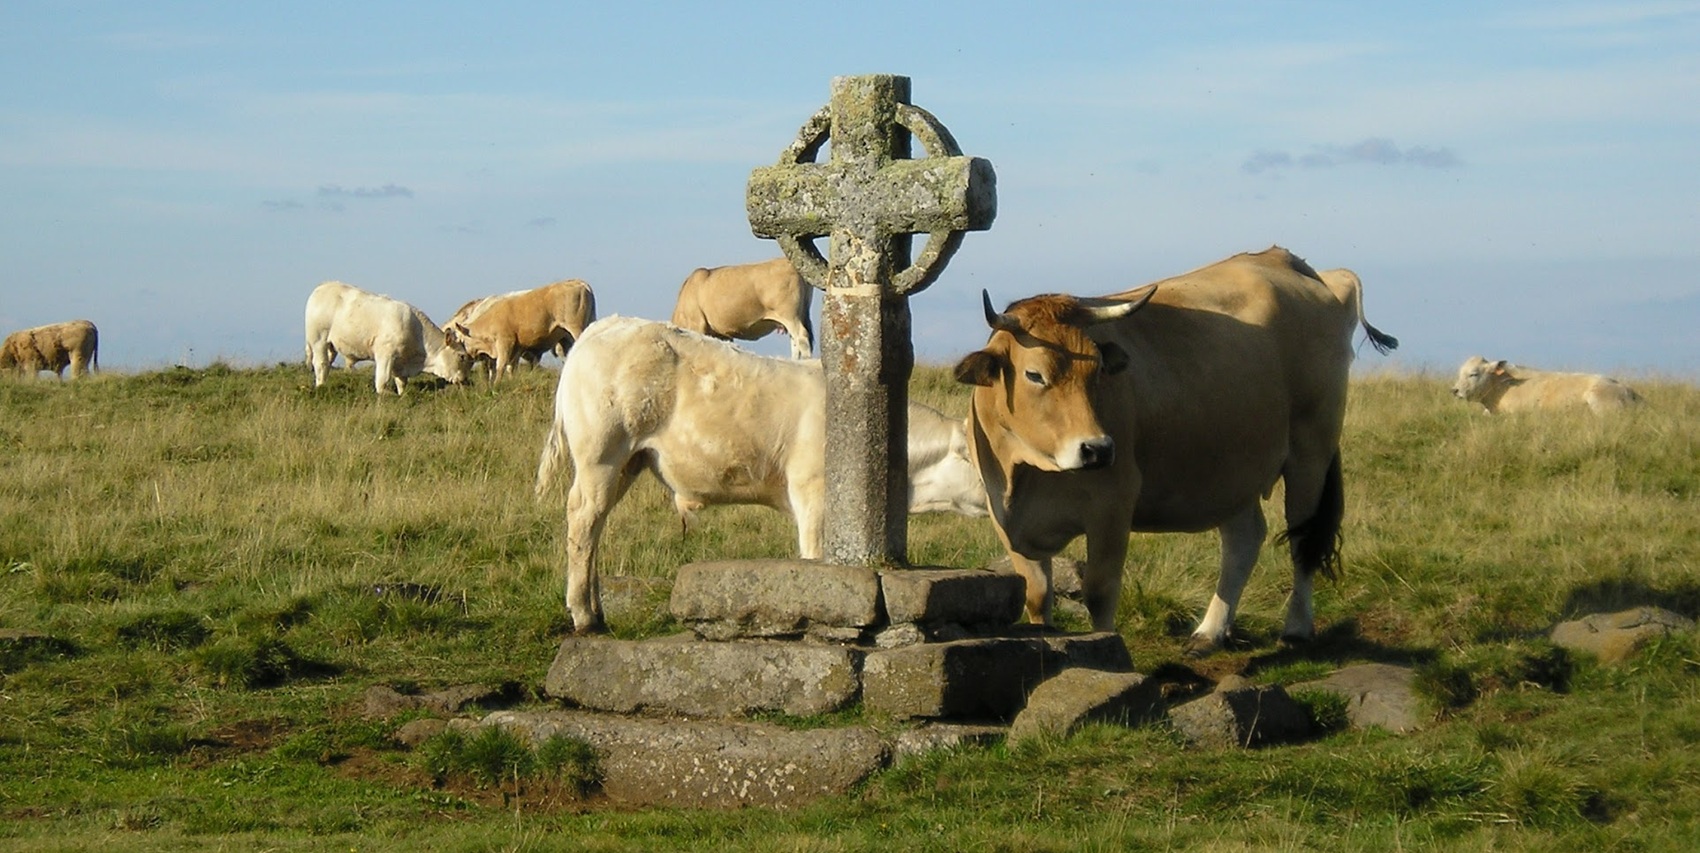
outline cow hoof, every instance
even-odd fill
[[[1281,645],[1288,646],[1297,647],[1309,645],[1312,641],[1313,637],[1308,635],[1288,634],[1283,634],[1279,641]]]
[[[1189,641],[1184,651],[1184,658],[1195,659],[1206,657],[1222,649],[1222,642],[1204,636],[1194,635]]]
[[[576,637],[580,637],[603,636],[609,633],[607,626],[603,623],[596,623],[591,625],[574,629],[572,635]]]

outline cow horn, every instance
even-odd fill
[[[991,329],[1011,332],[1020,331],[1019,321],[1006,313],[999,313],[994,310],[988,293],[984,288],[982,292],[983,306],[986,322]]]
[[[1083,306],[1079,309],[1084,321],[1083,325],[1092,325],[1125,317],[1142,308],[1156,294],[1157,286],[1152,285],[1144,289],[1144,293],[1134,298],[1109,305],[1090,307]]]

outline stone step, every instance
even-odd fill
[[[795,560],[739,560],[693,563],[679,569],[670,604],[672,614],[701,636],[712,639],[812,636],[849,642],[858,641],[896,625],[917,625],[917,637],[945,625],[999,628],[1013,624],[1023,613],[1025,585],[1020,577],[980,570],[918,568],[886,570]]]
[[[642,719],[566,710],[538,712],[499,711],[476,723],[467,720],[462,725],[500,726],[538,745],[554,735],[586,741],[597,755],[601,794],[613,801],[632,806],[667,806],[713,808],[800,806],[824,796],[844,793],[890,762],[894,746],[867,726],[798,731],[763,723]]]
[[[852,704],[858,696],[863,651],[838,645],[767,641],[706,642],[687,634],[638,642],[599,637],[571,637],[564,640],[544,680],[545,694],[583,708],[619,713],[654,711],[700,717],[732,717],[772,711],[802,716],[830,713]]]
[[[1078,635],[1038,634],[968,639],[943,643],[928,643],[867,652],[862,669],[862,700],[867,709],[901,718],[1010,720],[1024,708],[1028,694],[1046,679],[1068,668],[1083,668],[1117,672],[1132,672],[1132,660],[1121,637],[1113,631]]]

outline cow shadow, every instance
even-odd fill
[[[1671,585],[1660,587],[1651,586],[1641,579],[1621,576],[1594,580],[1574,586],[1566,595],[1560,612],[1563,618],[1575,618],[1592,614],[1615,612],[1645,606],[1658,607],[1691,617],[1700,616],[1700,579],[1678,581]]]
[[[1321,629],[1311,640],[1299,643],[1271,642],[1265,645],[1266,651],[1254,651],[1247,660],[1242,673],[1248,676],[1267,670],[1277,669],[1299,663],[1325,663],[1340,667],[1350,664],[1377,663],[1412,668],[1420,668],[1437,662],[1441,657],[1438,648],[1392,645],[1366,637],[1356,619],[1346,619]]]

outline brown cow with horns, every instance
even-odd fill
[[[1237,603],[1268,531],[1261,504],[1279,480],[1284,482],[1286,529],[1295,574],[1282,636],[1301,640],[1313,636],[1312,575],[1334,571],[1344,503],[1339,448],[1354,330],[1361,323],[1373,345],[1384,353],[1398,343],[1363,320],[1359,281],[1347,270],[1317,274],[1304,261],[1277,246],[1123,293],[1093,299],[1053,294],[1022,299],[999,314],[984,297],[991,335],[986,347],[963,358],[954,370],[959,381],[973,385],[968,423],[970,450],[982,476],[995,528],[1026,581],[1029,620],[1048,622],[1052,606],[1051,558],[1079,535],[1088,537],[1082,584],[1095,629],[1114,630],[1129,532],[1196,532],[1215,528],[1222,539],[1221,568],[1215,595],[1193,635],[1190,652],[1203,655],[1220,647],[1229,636]]]

